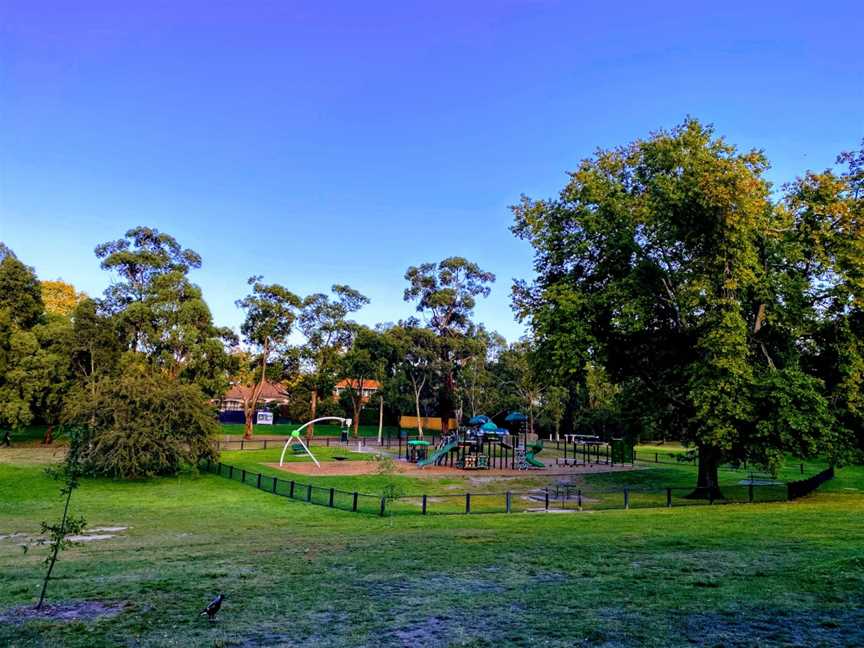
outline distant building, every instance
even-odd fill
[[[219,401],[219,412],[243,412],[243,403],[253,395],[254,387],[235,384],[230,387]],[[284,404],[289,402],[288,394],[280,384],[266,381],[259,396],[255,410],[263,409],[272,404]]]
[[[364,402],[368,401],[376,392],[380,390],[381,385],[377,380],[365,379],[362,382],[362,388],[361,395]],[[334,390],[334,396],[337,398],[350,389],[357,390],[359,381],[356,379],[343,379],[336,383]]]

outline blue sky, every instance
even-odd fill
[[[855,147],[864,135],[864,50],[861,46],[862,2],[635,3],[521,2],[182,2],[50,2],[5,0],[0,7],[0,237],[44,278],[62,278],[93,295],[109,282],[93,254],[94,246],[140,223],[157,227],[202,254],[205,266],[194,274],[220,324],[236,325],[241,317],[233,302],[245,293],[247,276],[258,273],[303,295],[348,282],[373,300],[357,318],[364,322],[393,321],[412,313],[401,298],[407,266],[462,254],[499,276],[491,297],[477,308],[477,317],[513,340],[522,333],[508,306],[511,279],[531,276],[531,250],[509,233],[510,211],[521,193],[541,198],[556,193],[581,158],[696,115],[742,148],[762,147],[774,164],[770,177],[779,184],[806,170],[829,167],[839,151]]]

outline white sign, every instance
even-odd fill
[[[258,411],[257,414],[256,424],[261,425],[273,425],[274,417],[272,412],[262,411]]]

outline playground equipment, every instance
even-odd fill
[[[410,463],[417,463],[426,459],[428,455],[428,449],[431,444],[429,441],[418,439],[408,441],[408,451],[407,458]]]
[[[417,461],[418,467],[447,464],[454,467],[466,470],[497,468],[526,469],[530,467],[545,468],[545,464],[535,457],[543,448],[542,441],[535,441],[529,445],[528,417],[518,412],[512,412],[505,418],[508,428],[499,428],[489,417],[482,415],[475,416],[470,419],[467,427],[443,438],[434,452],[426,458]]]
[[[320,464],[300,436],[300,431],[312,424],[323,421],[334,420],[339,421],[342,425],[343,432],[350,428],[352,419],[348,418],[334,417],[320,417],[305,423],[292,432],[289,440],[285,443],[280,458],[279,467],[283,465],[285,453],[290,446],[297,448],[298,446],[310,456],[315,464],[320,468]]]

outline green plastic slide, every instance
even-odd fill
[[[437,463],[441,459],[449,452],[458,445],[458,440],[453,440],[443,446],[434,452],[426,459],[417,462],[417,466],[422,468],[423,467]]]
[[[542,451],[543,447],[542,441],[539,440],[532,445],[525,455],[526,462],[535,467],[544,468],[546,467],[544,463],[536,459],[536,455]]]

